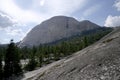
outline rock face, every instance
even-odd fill
[[[65,58],[61,60],[51,64],[45,67],[43,67],[35,71],[30,72],[25,74],[25,76],[29,75],[30,74],[35,73],[34,75],[30,76],[27,78],[24,79],[30,80],[28,79],[33,80],[119,80],[120,78],[120,28],[116,28],[114,31],[107,35],[99,41],[92,45],[72,55],[68,58]]]
[[[31,46],[35,45],[36,46],[40,44],[44,44],[53,42],[61,39],[66,38],[79,34],[81,34],[82,31],[89,30],[101,27],[91,22],[86,20],[81,22],[80,22],[75,19],[71,17],[60,16],[56,16],[54,17],[53,17],[49,19],[34,27],[27,35],[22,41],[20,44],[20,46]]]

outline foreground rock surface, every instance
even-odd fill
[[[51,64],[45,67],[43,67],[38,70],[33,71],[25,74],[25,78],[22,80],[119,80],[120,78],[120,28],[116,28],[113,32],[107,35],[99,41],[92,45],[70,56],[61,60]]]

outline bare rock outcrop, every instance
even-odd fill
[[[54,42],[61,39],[70,37],[76,35],[80,34],[78,35],[80,35],[82,31],[92,30],[93,29],[101,27],[91,22],[86,20],[84,21],[82,21],[80,22],[75,19],[71,17],[61,16],[56,16],[54,17],[53,17],[49,19],[34,27],[21,42],[19,46],[37,46],[41,44],[44,44]]]
[[[80,51],[79,51],[72,55],[68,57],[56,62],[49,65],[45,67],[43,67],[38,70],[36,70],[37,73],[35,75],[31,76],[30,77],[25,79],[25,80],[29,79],[27,80],[119,80],[120,78],[120,28],[116,28],[114,31],[107,35],[99,41],[92,45]],[[25,74],[26,76],[33,72],[30,72]],[[34,71],[33,71],[34,73],[36,72]]]

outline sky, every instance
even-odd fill
[[[18,42],[22,40],[32,28],[41,23],[41,22],[54,16],[64,15],[65,16],[73,17],[79,21],[85,20],[89,20],[101,26],[111,27],[118,26],[120,25],[120,0],[0,0],[0,44],[4,44],[9,43],[9,42],[12,38],[16,42]]]

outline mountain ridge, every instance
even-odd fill
[[[37,46],[41,44],[49,43],[59,40],[63,38],[67,38],[75,35],[81,34],[82,31],[85,31],[97,28],[101,27],[100,26],[87,20],[82,21],[80,22],[75,19],[71,17],[61,16],[56,16],[54,17],[53,17],[49,19],[34,27],[21,42],[19,46]]]

